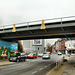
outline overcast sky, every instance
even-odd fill
[[[59,17],[74,16],[75,16],[75,0],[0,0],[0,26],[5,25],[9,25],[13,23],[13,24],[15,23],[24,22],[38,20],[45,19],[49,19]]]
[[[49,42],[50,45],[54,45],[57,40],[61,38],[56,38],[54,39],[45,39],[45,48]]]

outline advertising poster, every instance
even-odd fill
[[[33,45],[42,45],[42,39],[34,39],[33,41]]]

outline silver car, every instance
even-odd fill
[[[38,56],[38,57],[42,57],[43,55],[43,53],[39,53]]]
[[[62,53],[60,52],[58,52],[58,55],[62,55]]]
[[[50,54],[46,53],[44,53],[42,57],[42,59],[50,59]]]

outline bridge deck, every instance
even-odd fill
[[[64,38],[75,37],[75,20],[71,20],[67,21],[62,21],[62,25],[61,22],[46,23],[45,22],[46,28],[47,29],[42,30],[41,28],[40,30],[41,24],[30,25],[24,26],[16,27],[16,32],[12,32],[12,28],[0,29],[0,39],[8,39],[6,40],[11,39],[9,40],[14,39],[14,40],[23,39],[37,39],[52,38]]]

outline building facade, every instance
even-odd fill
[[[71,54],[75,54],[75,40],[68,40],[65,42],[66,50],[67,48],[67,53]]]
[[[65,41],[63,38],[60,42],[60,53],[61,51],[64,55],[66,52]]]
[[[56,41],[54,45],[54,46],[53,50],[54,48],[56,52],[60,52],[59,51],[63,53],[61,54],[75,54],[75,40],[68,40],[63,39]]]
[[[45,51],[45,40],[43,39],[35,39],[33,40],[22,40],[23,50],[25,53],[36,52],[41,53]]]
[[[60,39],[56,41],[54,45],[55,49],[55,50],[58,54],[59,51],[63,53],[64,55],[65,53],[65,49],[66,51],[65,44],[65,40],[64,39]]]

